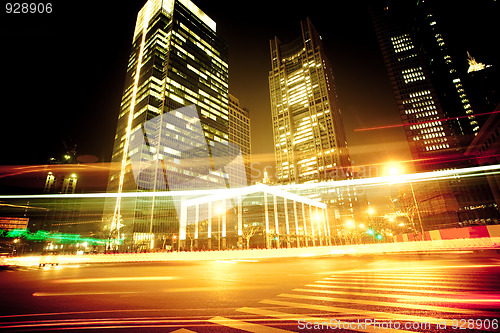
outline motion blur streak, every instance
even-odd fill
[[[203,327],[215,325],[208,323],[200,323],[200,320],[196,319],[162,319],[161,317],[153,318],[148,317],[144,318],[122,318],[118,319],[114,318],[84,319],[51,320],[41,321],[9,322],[0,327],[0,330],[5,329],[33,328],[43,330],[50,330],[51,326],[55,330],[72,329],[104,329],[135,328],[156,328],[179,327],[183,327],[187,325]]]
[[[375,130],[393,128],[407,126],[416,125],[435,122],[442,121],[447,121],[464,118],[469,118],[472,116],[468,115],[464,115],[464,116],[453,117],[449,118],[444,118],[440,119],[430,120],[419,122],[406,123],[389,125],[384,126],[372,127],[368,128],[354,129],[355,132],[362,131]],[[475,114],[474,117],[483,116],[499,113],[500,113],[500,111],[491,111],[493,112],[488,112],[479,114]]]
[[[500,173],[500,165],[488,165],[484,166],[457,169],[409,174],[403,174],[392,176],[377,177],[313,183],[298,184],[275,186],[273,188],[285,190],[304,190],[314,188],[321,188],[325,187],[332,188],[345,186],[378,185],[440,180],[449,179],[453,179],[460,175],[462,177],[471,177],[498,174]],[[207,195],[227,195],[236,196],[241,193],[245,193],[248,189],[244,188],[236,188],[213,190],[172,191],[146,192],[103,193],[60,194],[54,194],[14,195],[0,195],[0,199],[26,199],[49,198],[100,198],[133,197],[177,197]]]
[[[135,281],[150,281],[171,280],[176,279],[175,277],[165,276],[150,276],[152,277],[144,276],[138,277],[124,277],[102,278],[94,278],[74,279],[70,279],[56,280],[52,282],[57,283],[84,283],[105,282],[112,282]]]
[[[138,292],[99,292],[95,291],[97,292],[36,292],[32,294],[35,297],[59,296],[77,296],[96,295],[101,295],[122,294],[135,294]]]

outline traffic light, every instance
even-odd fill
[[[279,237],[277,236],[274,238],[277,242],[279,239]]]
[[[371,228],[370,227],[367,231],[367,234],[372,235],[374,234],[374,230]]]
[[[384,237],[380,234],[376,234],[376,239],[378,240],[380,240]]]

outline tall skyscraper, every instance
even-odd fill
[[[415,167],[417,171],[430,171],[468,167],[473,166],[464,153],[479,130],[479,124],[464,86],[463,78],[466,74],[459,71],[453,58],[448,42],[440,28],[439,19],[435,14],[431,2],[413,0],[401,1],[381,0],[372,5],[372,18],[376,34],[393,90]],[[461,221],[478,221],[483,220],[492,214],[491,196],[487,194],[488,190],[480,180],[473,184],[464,179],[441,181],[421,186],[417,194],[421,213],[424,217],[426,230],[454,226]]]
[[[341,170],[348,170],[351,165],[347,145],[332,69],[323,49],[321,38],[309,19],[301,23],[302,33],[297,39],[284,45],[277,37],[270,41],[272,68],[269,74],[269,81],[276,161],[277,181],[284,184],[313,182],[334,179],[343,179]]]
[[[111,172],[108,187],[109,192],[159,191],[207,187],[208,182],[224,188],[227,177],[222,169],[214,167],[213,157],[228,155],[228,81],[227,44],[216,34],[216,23],[189,0],[148,0],[138,14],[134,32],[116,133],[112,159],[116,166]],[[110,233],[110,237],[125,238],[125,243],[136,248],[151,247],[175,238],[179,228],[179,221],[172,202],[164,198],[149,197],[128,199],[118,196],[106,209]],[[198,161],[200,165],[193,167],[194,161]]]
[[[309,19],[301,22],[301,34],[296,40],[284,44],[276,37],[270,41],[272,69],[269,73],[269,80],[277,182],[283,184],[298,184],[312,182],[346,179],[351,177],[350,172],[351,165],[343,123],[331,65],[325,53],[320,36]],[[344,191],[337,195],[325,197],[316,193],[317,198],[339,210],[342,214],[352,214],[351,191]]]
[[[444,37],[439,28],[438,20],[424,1],[411,1],[383,1],[373,7],[372,16],[376,33],[396,99],[416,169],[420,171],[427,171],[466,166],[467,163],[462,154],[479,129],[477,121],[457,70]]]

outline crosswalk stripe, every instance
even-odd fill
[[[341,284],[358,285],[366,283],[370,283],[370,285],[376,285],[395,286],[418,287],[430,287],[440,289],[452,289],[467,290],[467,288],[460,287],[456,286],[440,286],[432,284],[424,284],[426,283],[418,284],[413,284],[403,283],[405,284],[398,283],[382,282],[362,281],[358,282],[344,281],[340,281],[324,280],[320,283],[339,284]],[[473,289],[468,289],[471,290]]]
[[[391,278],[398,277],[398,278],[403,277],[410,277],[414,279],[426,279],[424,280],[431,279],[454,279],[454,276],[448,275],[440,277],[439,275],[433,274],[422,274],[418,273],[418,276],[415,276],[416,273],[406,274],[408,273],[400,273],[386,274],[371,273],[367,274],[355,274],[351,275],[343,274],[333,274],[329,276],[332,277],[345,278],[349,278],[368,277],[366,278],[376,277],[380,278],[385,277]]]
[[[485,298],[481,299],[475,298],[451,298],[428,296],[403,295],[399,294],[367,293],[362,292],[344,291],[329,290],[315,289],[309,289],[297,288],[292,291],[303,292],[321,293],[328,294],[349,295],[358,296],[377,297],[390,298],[394,298],[400,300],[412,301],[419,302],[451,302],[458,303],[462,302],[473,303],[495,303],[499,300],[492,298]]]
[[[309,287],[328,288],[342,289],[359,290],[377,290],[384,291],[399,292],[403,292],[423,294],[438,294],[457,295],[457,292],[448,291],[430,290],[407,289],[401,288],[394,288],[372,287],[358,287],[346,286],[334,285],[322,284],[322,281],[318,281],[314,282],[320,284],[311,284],[305,285]]]
[[[330,328],[334,324],[344,329],[351,330],[354,330],[358,332],[373,332],[380,333],[380,329],[374,328],[362,328],[371,325],[365,325],[361,326],[355,325],[348,325],[352,322],[336,320],[338,318],[316,317],[312,317],[304,315],[292,314],[281,312],[258,308],[244,307],[236,310],[240,312],[249,313],[257,315],[289,320],[295,320],[298,324],[300,320],[303,323],[307,322],[310,323],[324,323],[327,328]],[[408,332],[413,332],[404,330],[389,329],[383,331],[388,332],[400,333]],[[344,328],[344,322],[349,328]],[[332,322],[333,318],[337,321]],[[333,324],[329,326],[328,323]],[[350,327],[354,327],[351,329],[349,329]],[[360,322],[364,323],[363,321]]]
[[[454,313],[459,313],[471,315],[479,315],[488,316],[497,315],[496,313],[476,310],[463,309],[459,308],[452,308],[436,306],[415,304],[401,303],[395,303],[379,301],[362,300],[356,299],[337,298],[321,296],[300,295],[296,294],[288,294],[284,293],[277,296],[283,297],[303,299],[345,303],[369,305],[413,309],[433,311],[447,312]]]
[[[358,278],[350,277],[346,280],[353,281],[359,281],[370,282],[370,283],[378,281],[395,282],[407,283],[408,282],[414,282],[419,283],[423,281],[421,280],[416,279],[384,278],[362,277],[356,277]],[[463,282],[457,282],[455,283],[447,281],[444,281],[440,279],[436,279],[433,282],[432,279],[428,280],[431,284],[435,284],[458,285],[463,284]],[[327,277],[326,280],[336,281],[338,279],[343,279],[340,281],[343,281],[347,279],[343,277]]]
[[[230,328],[242,330],[254,333],[264,333],[268,332],[277,333],[288,333],[293,331],[285,330],[268,326],[256,324],[238,320],[217,316],[208,320],[209,322],[218,324],[222,326],[230,327]]]
[[[471,264],[473,265],[468,265],[432,266],[418,266],[413,269],[411,268],[394,267],[386,268],[375,268],[363,269],[340,271],[329,271],[317,272],[313,274],[326,275],[350,275],[362,273],[370,273],[393,272],[395,271],[404,274],[425,274],[430,271],[434,273],[441,271],[449,274],[449,269],[462,268],[485,268],[496,267],[500,266],[500,264]]]
[[[346,313],[362,315],[368,318],[402,321],[425,323],[429,323],[434,325],[439,324],[446,324],[446,326],[451,326],[454,319],[438,318],[434,317],[420,316],[383,312],[339,307],[322,305],[292,302],[287,301],[271,300],[266,299],[259,302],[266,304],[289,307],[323,311],[327,312]]]

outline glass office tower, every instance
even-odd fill
[[[297,184],[323,181],[347,179],[351,177],[350,170],[351,165],[343,123],[332,68],[325,54],[321,38],[309,19],[301,22],[301,35],[295,40],[285,44],[276,37],[270,41],[272,68],[269,74],[269,80],[277,182],[283,184]],[[352,215],[352,191],[348,190],[340,193],[322,194],[315,191],[305,195],[319,199],[328,204],[342,215]]]
[[[158,191],[227,186],[227,176],[222,168],[214,166],[213,156],[228,156],[228,81],[227,44],[216,34],[216,23],[189,0],[148,0],[138,14],[130,53],[112,157],[113,166],[108,185],[108,192],[118,193],[148,191]],[[166,197],[119,197],[109,201],[105,211],[105,227],[109,232],[109,238],[126,245],[131,249],[162,247],[175,241],[178,234],[179,224],[174,202]],[[204,177],[205,182],[190,182],[185,178],[179,180],[179,174],[193,178]],[[197,160],[201,166],[189,169],[187,159]]]
[[[463,153],[479,129],[479,127],[458,71],[436,17],[425,2],[411,1],[380,1],[378,5],[373,5],[372,14],[375,30],[397,102],[406,135],[417,171],[427,171],[468,166],[463,157]]]
[[[416,170],[420,172],[470,167],[474,164],[465,156],[465,152],[479,130],[480,125],[473,109],[462,80],[465,75],[456,64],[445,34],[441,29],[439,18],[432,6],[435,2],[411,0],[399,1],[382,0],[373,3],[371,13],[376,34],[390,80]],[[417,197],[425,229],[433,229],[449,227],[471,223],[486,223],[499,214],[485,180],[480,178],[471,180],[458,177],[454,180],[437,182],[421,185],[417,190]]]
[[[349,169],[350,161],[344,129],[333,76],[329,62],[324,53],[320,37],[308,18],[305,22],[301,22],[302,33],[296,40],[283,45],[277,37],[270,41],[272,64],[272,69],[269,74],[269,81],[275,148],[277,177],[279,183],[305,183],[311,181],[325,180],[342,178],[339,168]]]

